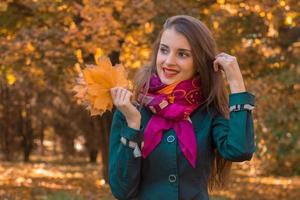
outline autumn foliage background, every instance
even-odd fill
[[[147,62],[152,44],[167,17],[178,14],[187,14],[199,18],[212,30],[220,50],[236,56],[242,71],[248,90],[256,95],[257,103],[254,113],[257,147],[256,155],[252,161],[235,165],[232,186],[228,190],[213,192],[214,199],[300,199],[300,66],[300,0],[288,0],[245,1],[237,0],[189,0],[183,1],[147,0],[0,0],[0,188],[0,199],[113,199],[105,182],[107,178],[107,162],[109,130],[112,115],[108,111],[102,116],[91,116],[82,106],[77,103],[72,90],[78,72],[88,64],[95,64],[98,58],[104,55],[109,56],[114,64],[121,62],[127,69],[131,79],[138,68]]]

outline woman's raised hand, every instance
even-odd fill
[[[124,88],[120,87],[115,87],[110,90],[113,102],[113,103],[119,111],[120,110],[125,117],[128,125],[131,129],[132,128],[139,130],[141,121],[141,115],[137,108],[131,103],[132,92]]]
[[[224,71],[228,82],[230,87],[231,93],[235,93],[242,92],[246,91],[242,75],[237,61],[236,57],[230,55],[225,53],[220,53],[214,58],[216,58],[213,64],[214,68],[215,71],[222,70]]]

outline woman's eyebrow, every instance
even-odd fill
[[[169,48],[166,44],[160,43],[160,47],[161,46]]]
[[[190,49],[180,48],[179,47],[178,51],[186,51],[191,52],[191,50]],[[160,42],[160,46],[162,46],[168,48],[169,48],[169,46],[165,44],[161,43]]]
[[[180,51],[184,51],[191,52],[191,50],[182,48],[177,49]]]

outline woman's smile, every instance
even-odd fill
[[[163,71],[163,75],[167,78],[172,78],[176,76],[176,75],[180,73],[180,71],[172,68],[166,67],[162,67]]]

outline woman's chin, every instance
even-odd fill
[[[171,79],[164,77],[160,77],[162,83],[168,85],[175,83],[177,81],[175,79]]]

